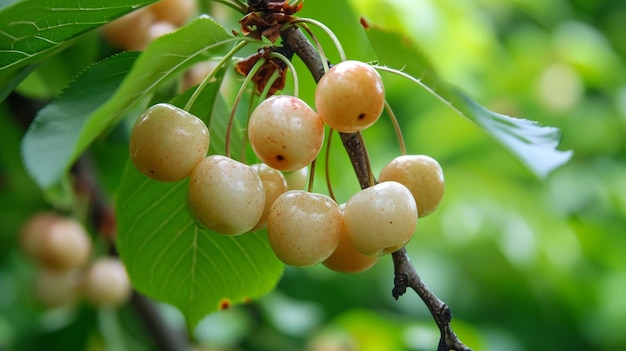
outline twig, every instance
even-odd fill
[[[95,173],[89,154],[83,154],[78,160],[72,169],[74,175],[76,191],[89,199],[90,204],[88,217],[93,223],[94,227],[98,229],[98,234],[111,245],[108,254],[112,256],[117,256],[114,243],[115,231],[115,218],[112,214],[113,210],[110,203],[104,194]],[[158,351],[181,351],[190,349],[190,342],[183,330],[178,330],[168,324],[158,309],[155,302],[133,290],[130,302],[154,343]]]
[[[436,296],[432,292],[421,279],[412,264],[405,248],[392,253],[394,264],[394,287],[392,290],[392,295],[396,300],[405,293],[408,287],[412,288],[424,302],[434,319],[440,331],[441,336],[437,351],[459,350],[466,351],[472,350],[461,342],[453,331],[450,326],[452,315],[450,308]]]
[[[183,330],[177,331],[167,324],[157,307],[155,302],[142,295],[138,294],[134,290],[131,299],[131,303],[147,330],[149,331],[157,350],[162,351],[183,351],[191,349],[190,341]]]
[[[441,334],[437,351],[472,351],[461,342],[450,326],[452,315],[449,307],[433,294],[423,282],[413,266],[407,254],[406,249],[402,249],[392,254],[394,265],[394,286],[391,292],[396,299],[405,293],[407,288],[412,288],[426,305],[439,329]],[[281,33],[284,45],[289,46],[300,58],[308,68],[316,82],[320,80],[324,73],[323,64],[319,54],[298,28],[294,26],[288,28]],[[374,185],[375,181],[361,134],[357,133],[340,133],[343,144],[348,154],[362,189]]]

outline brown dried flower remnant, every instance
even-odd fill
[[[269,56],[273,52],[278,52],[284,55],[287,59],[291,59],[293,53],[282,48],[272,47],[260,48],[257,53],[251,55],[235,64],[235,70],[241,75],[246,76],[249,74],[253,66],[260,60],[266,60],[252,78],[252,82],[254,83],[257,93],[261,93],[269,82],[270,79],[275,71],[279,72],[277,78],[272,82],[268,92],[268,97],[274,95],[278,90],[282,90],[285,84],[287,69],[288,69],[286,65],[282,60]]]
[[[263,36],[273,43],[280,37],[280,28],[285,24],[289,22],[293,19],[292,15],[301,9],[302,5],[292,6],[286,1],[249,1],[248,12],[239,22],[241,25],[243,35],[244,34],[260,40]]]

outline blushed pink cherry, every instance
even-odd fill
[[[275,95],[261,102],[251,114],[248,129],[248,135],[252,149],[262,162],[275,169],[286,172],[298,170],[312,162],[317,156],[321,148],[324,137],[324,128],[323,123],[316,112],[309,107],[305,102],[293,96]]]

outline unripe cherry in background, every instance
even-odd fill
[[[49,269],[58,270],[66,270],[83,266],[87,261],[91,253],[91,239],[82,224],[73,218],[63,217],[49,212],[45,212],[34,215],[24,225],[21,232],[21,244],[24,252],[39,264]]]
[[[191,16],[196,10],[196,0],[161,0],[149,6],[148,5],[148,10],[153,13],[157,21],[163,21],[168,22],[177,27],[182,26]]]
[[[63,218],[54,212],[40,212],[33,215],[23,223],[20,232],[20,245],[23,252],[31,259],[38,260],[40,255],[41,247],[41,238],[49,229],[53,223]]]
[[[182,26],[196,11],[196,0],[162,0],[151,5],[136,10],[108,23],[102,27],[102,32],[105,38],[112,44],[124,50],[143,50],[154,40],[158,37],[173,31]]]
[[[117,258],[109,257],[105,257],[94,261],[84,275],[82,285],[82,293],[85,298],[96,306],[116,307],[126,303],[130,297],[132,290],[126,271],[122,263]]]
[[[156,20],[154,15],[146,8],[141,8],[125,15],[115,20],[108,23],[102,27],[102,32],[105,38],[112,44],[124,50],[134,50],[139,51],[144,49],[150,42],[148,34],[150,28]]]
[[[70,305],[76,302],[79,295],[80,273],[78,269],[72,269],[60,271],[41,268],[37,273],[34,284],[34,294],[39,303],[46,307],[51,308],[66,306]]]

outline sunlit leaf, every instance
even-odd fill
[[[155,181],[138,172],[129,161],[116,197],[117,218],[119,227],[117,243],[118,250],[136,289],[157,300],[169,303],[179,308],[185,317],[190,330],[206,315],[229,306],[262,296],[273,289],[282,273],[283,265],[275,256],[267,240],[265,232],[250,233],[237,236],[226,236],[198,227],[189,214],[186,203],[188,181],[169,183]],[[203,102],[205,110],[199,112],[214,111],[209,123],[211,138],[210,153],[224,153],[223,137],[225,133],[228,109],[217,93],[218,83],[203,91],[199,100]],[[235,148],[241,148],[242,130],[236,129],[239,135],[233,138],[238,144]],[[186,99],[179,97],[175,103],[179,104]]]
[[[560,141],[561,133],[557,128],[540,125],[536,122],[529,120],[507,116],[489,110],[473,100],[464,92],[440,79],[426,57],[412,41],[399,35],[376,26],[368,25],[366,31],[370,42],[381,64],[402,71],[444,103],[479,126],[520,160],[530,170],[539,177],[545,177],[553,170],[568,161],[572,155],[572,151],[561,151],[556,149]]]
[[[17,2],[0,10],[0,76],[51,55],[59,51],[74,38],[86,32],[111,20],[142,6],[155,2],[155,0],[113,0],[94,2],[90,2],[74,0],[26,0]]]
[[[203,59],[203,54],[209,50],[218,47],[235,39],[218,24],[207,17],[202,17],[177,31],[159,38],[150,45],[139,57],[130,71],[109,72],[110,78],[124,79],[121,85],[104,85],[99,83],[97,74],[91,80],[74,82],[65,94],[63,100],[53,102],[51,107],[44,109],[38,114],[34,127],[28,131],[24,144],[25,159],[28,170],[42,187],[49,187],[59,180],[83,151],[101,134],[113,126],[140,101],[154,92],[159,85],[176,76],[189,66]],[[36,158],[31,158],[28,149],[35,148],[37,152]],[[44,137],[48,140],[44,144],[40,139]],[[64,110],[59,110],[59,106],[63,106]],[[85,95],[85,91],[92,92]]]

